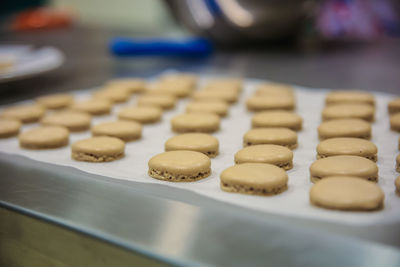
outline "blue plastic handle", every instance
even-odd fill
[[[207,39],[201,38],[172,39],[163,38],[141,39],[119,38],[114,38],[110,44],[110,50],[114,55],[121,56],[168,56],[191,57],[201,57],[206,56],[212,53],[213,47],[211,43]]]

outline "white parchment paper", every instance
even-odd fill
[[[123,159],[107,163],[92,163],[75,161],[71,159],[70,145],[64,148],[49,150],[27,150],[19,148],[17,138],[0,139],[0,152],[21,155],[39,161],[60,165],[74,167],[85,172],[106,176],[112,178],[145,183],[162,184],[190,191],[210,198],[264,212],[279,214],[346,224],[365,225],[400,222],[400,197],[395,194],[394,180],[399,175],[395,171],[395,158],[398,152],[398,134],[389,130],[389,120],[386,109],[387,103],[393,96],[381,93],[375,93],[377,104],[376,121],[373,125],[373,136],[372,140],[378,147],[379,184],[385,193],[385,206],[383,210],[374,212],[350,212],[327,210],[311,206],[309,202],[309,191],[312,185],[309,179],[309,167],[316,158],[316,147],[319,142],[317,131],[327,89],[309,89],[296,86],[297,106],[297,111],[304,119],[303,130],[298,133],[299,147],[294,150],[294,168],[288,171],[289,179],[289,189],[281,194],[267,197],[236,194],[221,191],[219,185],[219,174],[226,168],[233,165],[233,155],[242,148],[242,137],[250,128],[251,113],[246,110],[245,105],[246,98],[251,95],[254,90],[255,85],[261,81],[253,79],[247,79],[239,102],[231,106],[229,116],[222,120],[221,129],[215,136],[220,140],[220,155],[212,160],[212,175],[205,179],[190,183],[177,183],[155,180],[147,175],[147,162],[153,156],[164,151],[164,144],[166,140],[175,134],[170,130],[170,119],[175,115],[183,112],[189,99],[180,100],[176,108],[163,114],[162,122],[157,124],[144,126],[143,137],[140,141],[131,142],[126,144],[126,155]],[[138,97],[134,95],[128,103],[115,105],[112,114],[108,116],[94,117],[92,124],[113,120],[117,119],[118,110],[125,106],[134,104]],[[70,137],[70,143],[90,136],[90,131],[82,133],[72,133]],[[74,94],[79,99],[89,98],[91,90],[84,90]],[[38,126],[36,124],[23,125],[23,130]],[[209,77],[203,77],[200,82],[205,82]]]

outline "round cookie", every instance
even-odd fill
[[[74,100],[73,96],[69,94],[54,94],[50,95],[43,96],[36,98],[36,103],[48,109],[60,109],[65,108],[72,104]]]
[[[400,153],[396,158],[396,171],[399,172],[400,172]]]
[[[264,83],[257,86],[256,89],[255,95],[264,96],[280,96],[293,97],[294,95],[293,88],[290,86],[284,84],[272,83]]]
[[[105,100],[99,99],[93,99],[91,100],[86,100],[73,103],[70,107],[71,111],[72,110],[88,113],[92,115],[102,115],[109,114],[111,111],[111,106],[110,102]]]
[[[208,177],[211,173],[211,162],[209,158],[202,153],[194,151],[169,151],[157,155],[151,158],[148,163],[149,170],[148,175],[156,179],[175,182],[190,182],[202,179]]]
[[[246,103],[248,111],[256,111],[281,110],[292,110],[295,108],[295,104],[294,97],[282,96],[275,96],[277,95],[270,96],[266,96],[262,95],[262,96],[257,95],[251,97],[247,99]]]
[[[288,149],[293,149],[297,147],[297,135],[294,131],[287,128],[256,128],[248,131],[244,136],[243,141],[243,145],[246,146],[256,145],[263,144],[272,144],[284,146],[290,148]]]
[[[302,118],[298,115],[292,112],[286,111],[263,111],[265,112],[260,112],[256,114],[252,117],[252,127],[255,128],[261,127],[265,128],[274,127],[282,127],[291,129],[295,131],[298,131],[302,129]]]
[[[335,105],[330,105],[324,108],[322,112],[322,120],[344,119],[351,118],[356,118],[365,120],[369,122],[374,122],[374,109],[371,105],[365,104],[333,104]]]
[[[6,138],[10,137],[15,136],[19,133],[21,125],[20,121],[14,119],[0,118],[0,138]]]
[[[236,164],[247,163],[266,163],[275,165],[285,170],[290,170],[293,166],[292,159],[293,161],[293,152],[286,147],[275,145],[268,144],[266,145],[259,145],[249,146],[244,148],[239,151],[234,155],[234,159]]]
[[[400,197],[400,176],[398,176],[395,181],[396,194],[397,193]]]
[[[333,138],[322,141],[317,147],[317,159],[322,158],[333,156],[342,155],[351,155],[364,157],[371,160],[375,162],[377,161],[377,154],[378,150],[375,144],[367,140],[358,138],[353,138],[341,137],[339,138]]]
[[[138,106],[153,106],[158,107],[165,110],[174,108],[176,102],[176,98],[172,96],[168,95],[144,95],[139,98],[137,102]]]
[[[224,90],[201,90],[197,91],[192,94],[192,98],[195,100],[201,101],[218,100],[227,102],[229,104],[235,103],[238,99],[238,93],[234,91]]]
[[[367,122],[363,120],[359,119],[336,119],[338,120],[333,120],[322,122],[318,128],[319,139],[322,140],[330,138],[341,137],[351,137],[367,139],[371,139],[371,125]]]
[[[122,103],[128,101],[128,100],[130,97],[130,93],[124,90],[103,89],[101,90],[96,91],[92,94],[95,99],[99,99],[108,101],[112,103]]]
[[[384,193],[378,185],[355,177],[347,176],[332,176],[322,180],[311,187],[310,194],[310,200],[311,204],[324,208],[341,210],[362,211],[367,211],[380,209],[383,207],[384,197]]]
[[[400,113],[400,97],[396,97],[398,98],[395,98],[388,103],[388,110],[389,114],[391,114]]]
[[[357,104],[355,103],[364,104],[368,104],[372,106],[376,105],[375,104],[375,100],[373,95],[369,93],[360,91],[344,90],[338,90],[328,93],[325,99],[325,103],[328,105],[333,104]]]
[[[179,133],[196,132],[211,133],[219,130],[220,126],[220,119],[217,115],[209,113],[187,113],[183,114],[177,115],[171,119],[171,125],[173,131]]]
[[[197,82],[197,77],[195,74],[189,73],[179,73],[177,74],[171,74],[163,75],[160,79],[161,82],[176,82],[182,84],[183,84],[189,88],[192,89],[196,86]]]
[[[244,164],[235,165],[224,170],[220,176],[220,186],[223,191],[235,193],[258,195],[271,195],[278,194],[286,190],[287,188],[288,177],[285,171],[274,165],[262,163],[242,163]]]
[[[131,94],[136,93],[141,93],[146,91],[147,90],[147,86],[146,81],[138,78],[117,78],[119,79],[114,79],[107,82],[106,86],[108,87],[106,88],[121,88],[125,89],[131,93]]]
[[[206,155],[211,158],[213,158],[217,156],[219,152],[219,144],[218,139],[211,135],[202,133],[187,133],[172,137],[167,140],[165,144],[165,151],[183,150],[187,150],[200,152]]]
[[[225,117],[228,113],[229,106],[226,102],[217,100],[212,100],[214,101],[197,101],[189,103],[186,107],[186,112],[203,112],[212,113],[217,115],[221,117]]]
[[[72,144],[71,150],[72,154],[71,155],[73,159],[78,161],[97,162],[107,162],[116,160],[122,158],[124,155],[125,143],[118,138],[105,136],[98,136],[78,141]]]
[[[390,124],[391,130],[395,131],[400,132],[400,113],[396,113],[396,114],[390,116]]]
[[[370,160],[363,157],[348,155],[339,155],[320,159],[316,160],[310,167],[310,178],[312,182],[316,182],[326,177],[333,176],[353,176],[361,178],[365,180],[376,182],[378,181],[378,168],[376,164]]]
[[[62,147],[68,145],[69,141],[69,131],[65,127],[57,126],[40,126],[42,127],[35,128],[22,132],[19,136],[19,141],[20,147],[28,149],[46,149],[57,148]]]
[[[45,113],[45,109],[42,106],[38,105],[17,105],[19,106],[14,106],[7,108],[2,111],[0,116],[3,118],[15,119],[20,121],[23,123],[29,123],[38,121]]]
[[[65,110],[67,111],[62,111],[46,115],[40,120],[41,124],[46,125],[53,125],[66,127],[69,131],[74,132],[78,132],[87,130],[90,126],[91,122],[91,117],[88,113],[70,110]]]
[[[133,121],[115,121],[111,122],[106,122],[98,124],[92,127],[91,131],[93,136],[106,136],[115,137],[127,142],[139,139],[142,134],[142,127],[140,123]]]
[[[162,114],[162,109],[159,108],[154,106],[142,106],[138,107],[127,107],[120,110],[118,114],[118,118],[122,120],[131,120],[139,122],[145,124],[150,123],[154,123],[160,121]]]
[[[203,88],[202,86],[202,90],[206,91],[208,90],[212,90],[229,91],[236,92],[237,94],[241,92],[243,87],[243,83],[241,79],[232,79],[226,78],[228,79],[218,79],[209,81]]]
[[[192,91],[192,89],[191,85],[185,82],[182,82],[178,80],[170,80],[166,81],[161,81],[157,83],[153,86],[153,90],[158,91],[162,94],[162,93],[169,94],[176,97],[180,98],[188,96]]]

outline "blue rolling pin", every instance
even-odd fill
[[[213,49],[211,42],[203,38],[188,38],[182,39],[160,38],[139,39],[133,38],[115,38],[111,40],[109,49],[112,54],[122,57],[129,56],[164,56],[187,57],[202,57],[210,55],[212,53]]]

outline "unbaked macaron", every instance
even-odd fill
[[[69,132],[67,128],[59,126],[43,126],[35,128],[22,132],[19,136],[19,141],[20,147],[28,149],[48,149],[57,148],[65,146],[69,143]]]
[[[176,102],[176,98],[170,95],[143,95],[138,99],[137,104],[139,106],[154,106],[160,108],[164,110],[172,109],[175,106]]]
[[[310,167],[310,181],[315,182],[330,176],[353,176],[358,177],[362,179],[374,182],[378,182],[378,168],[376,164],[372,161],[363,157],[348,155],[339,155],[320,159],[316,160]]]
[[[398,156],[397,154],[396,161],[396,171],[399,172],[400,172],[400,153]]]
[[[322,180],[311,187],[310,194],[310,201],[313,205],[324,208],[331,209],[357,211],[368,211],[381,209],[384,205],[384,193],[378,185],[352,176],[332,176]]]
[[[110,122],[104,122],[96,125],[91,128],[92,136],[106,136],[115,137],[127,142],[139,139],[142,135],[142,127],[140,123],[133,121],[114,121]]]
[[[217,156],[219,152],[219,143],[217,138],[211,135],[203,133],[186,133],[184,134],[177,135],[168,139],[165,144],[165,151],[183,150],[187,150],[200,152],[206,155],[211,158],[213,158]]]
[[[139,122],[143,124],[154,123],[160,121],[160,120],[162,116],[162,109],[159,108],[154,106],[136,106],[132,107],[126,107],[120,110],[118,114],[118,118],[122,120],[130,120]]]
[[[397,113],[390,116],[390,126],[391,130],[395,131],[400,132],[400,113]]]
[[[6,108],[1,112],[0,117],[5,118],[14,119],[18,120],[23,123],[27,123],[36,122],[45,114],[45,109],[41,106],[36,104],[34,105],[19,105]]]
[[[255,114],[252,118],[251,122],[253,128],[264,127],[279,127],[288,128],[293,130],[298,131],[302,129],[302,121],[303,121],[301,117],[295,113],[288,111],[266,111],[260,112]]]
[[[54,113],[49,114],[44,116],[40,121],[42,125],[53,125],[66,127],[69,131],[74,132],[79,132],[84,131],[89,129],[91,122],[91,117],[88,113],[84,112],[77,111],[71,110],[64,110],[66,111],[61,111]]]
[[[325,101],[327,105],[334,104],[345,104],[343,103],[350,104],[368,104],[372,106],[376,105],[375,104],[375,101],[374,96],[370,93],[354,90],[336,90],[331,92],[326,95]]]
[[[118,78],[108,81],[106,85],[108,89],[109,88],[125,88],[131,93],[141,93],[147,90],[147,84],[145,80],[138,78]]]
[[[333,138],[322,141],[317,147],[317,159],[322,158],[333,156],[342,155],[351,155],[364,157],[371,160],[375,162],[377,161],[377,154],[378,150],[375,144],[367,140],[358,138],[339,137],[341,138]]]
[[[124,90],[112,89],[103,89],[96,91],[93,93],[93,97],[96,99],[100,99],[105,100],[112,103],[122,103],[126,102],[130,98],[130,94],[128,91]]]
[[[179,150],[181,151],[170,151],[159,154],[151,158],[148,163],[149,170],[148,171],[149,176],[156,179],[174,182],[191,182],[206,178],[211,174],[211,162],[209,158],[202,153],[195,151]]]
[[[398,98],[395,98],[388,103],[388,110],[389,114],[391,114],[400,113],[400,97],[396,97]]]
[[[288,177],[285,171],[275,165],[262,163],[242,163],[244,164],[235,165],[224,170],[220,176],[220,186],[222,190],[227,192],[257,195],[273,195],[278,194],[286,190],[287,188]]]
[[[287,128],[257,128],[249,130],[244,136],[243,139],[243,145],[246,146],[256,145],[263,144],[272,144],[284,146],[290,149],[294,149],[298,146],[297,141],[297,135],[294,131]]]
[[[290,86],[285,84],[273,83],[262,83],[256,87],[256,90],[255,95],[274,96],[280,96],[293,97],[294,95],[293,88]]]
[[[171,127],[174,132],[180,133],[195,132],[212,133],[218,131],[220,127],[220,119],[217,115],[209,113],[186,113],[184,114],[177,115],[171,119]]]
[[[286,147],[277,145],[266,144],[268,145],[259,145],[249,146],[242,149],[237,152],[234,156],[234,160],[236,164],[247,163],[266,163],[275,165],[285,170],[290,170],[293,166],[293,152]]]
[[[121,158],[124,156],[125,144],[123,141],[118,138],[105,136],[98,136],[78,141],[72,144],[71,150],[72,154],[71,155],[73,159],[78,161],[97,162],[107,162],[116,160]]]
[[[364,120],[358,119],[336,119],[338,120],[333,120],[322,122],[318,128],[318,133],[320,141],[321,140],[338,137],[351,137],[367,139],[371,139],[371,127],[370,123],[369,123]]]
[[[74,100],[73,96],[69,94],[60,94],[62,93],[58,94],[47,95],[36,98],[36,104],[37,102],[40,106],[41,105],[47,109],[60,109],[65,108],[72,104]]]
[[[111,104],[109,101],[101,99],[93,99],[89,100],[86,100],[78,101],[74,103],[70,106],[70,109],[76,111],[85,112],[95,116],[98,115],[102,115],[109,114],[111,111]]]
[[[20,121],[13,119],[4,118],[0,118],[0,138],[6,138],[10,137],[15,136],[19,133],[21,126],[21,125]]]
[[[262,96],[257,95],[251,97],[247,99],[246,104],[248,110],[250,111],[254,111],[259,112],[257,111],[279,110],[293,110],[295,107],[295,101],[294,97],[290,96],[285,96],[273,95],[269,96],[261,95]]]
[[[335,105],[330,105],[324,108],[322,112],[322,120],[344,119],[351,118],[356,118],[365,120],[369,122],[374,122],[374,107],[368,104],[333,104]]]
[[[221,117],[225,117],[228,114],[229,106],[226,102],[219,100],[212,100],[208,101],[196,101],[189,103],[186,107],[186,112],[203,112],[212,113],[217,115]]]
[[[217,100],[224,101],[229,104],[231,104],[235,103],[238,99],[238,93],[234,91],[224,90],[200,90],[195,92],[191,95],[194,100],[202,101]]]

